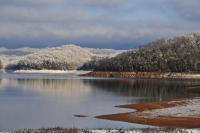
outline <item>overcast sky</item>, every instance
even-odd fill
[[[188,32],[195,32],[200,31],[200,0],[0,0],[0,47],[4,46],[5,47],[13,48],[26,46],[31,47],[48,47],[57,46],[70,43],[77,44],[81,46],[94,47],[124,49],[132,48],[150,41],[163,37],[167,37],[177,35],[181,35]]]

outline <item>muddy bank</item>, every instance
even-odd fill
[[[92,71],[94,72],[90,72],[86,74],[82,74],[81,76],[85,76],[98,77],[115,78],[173,78],[190,79],[200,79],[200,74],[198,73],[169,73],[153,72],[108,72]]]
[[[143,104],[137,104],[121,105],[116,107],[126,108],[137,109],[138,111],[134,112],[115,114],[98,116],[95,118],[117,121],[122,121],[132,123],[144,124],[157,126],[166,127],[171,127],[178,128],[176,127],[185,128],[200,128],[200,98],[197,98],[193,99],[185,99],[170,101],[162,102],[158,102]]]
[[[188,100],[183,99],[181,100],[166,101],[156,102],[150,103],[136,104],[132,104],[122,105],[114,106],[120,108],[136,109],[138,111],[143,111],[148,110],[159,109],[172,107],[182,105],[187,104],[187,102]]]

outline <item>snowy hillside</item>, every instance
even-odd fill
[[[123,53],[113,58],[103,59],[96,62],[93,61],[85,66],[97,71],[110,71],[131,72],[135,71],[140,72],[200,72],[200,33],[191,33],[184,35],[171,38],[165,38],[149,43],[138,49],[126,52]]]
[[[30,48],[26,47],[28,48],[24,47],[26,48],[14,49],[0,48],[0,58],[2,61],[4,67],[5,67],[10,64],[16,64],[19,60],[25,56],[30,55],[28,54],[32,54],[40,50],[41,49],[35,48]]]
[[[20,69],[31,69],[35,69],[33,68],[40,69],[51,69],[55,68],[60,69],[61,64],[63,69],[65,69],[69,67],[72,69],[76,69],[93,58],[96,57],[107,57],[114,56],[124,51],[119,50],[107,49],[84,48],[81,47],[76,45],[70,44],[72,45],[64,45],[59,47],[47,48],[37,49],[39,48],[31,48],[11,49],[0,48],[0,53],[1,59],[5,67],[9,65],[15,65],[21,66]]]

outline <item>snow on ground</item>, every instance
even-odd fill
[[[68,74],[66,73],[72,73],[78,75],[89,73],[91,71],[84,71],[70,70],[17,70],[13,72],[16,73],[28,73],[26,74],[31,73],[37,73],[44,74],[48,73],[55,74],[66,74],[64,73]]]
[[[151,110],[145,111],[143,111],[141,117],[148,118],[155,118],[161,116],[165,116],[182,117],[191,117],[198,118],[196,117],[200,118],[200,99],[191,99],[193,100],[189,100],[188,99],[187,104],[180,105],[173,107],[158,109]]]
[[[188,78],[200,78],[200,74],[186,74],[188,75],[183,75],[183,77]]]
[[[44,129],[25,129],[15,130],[11,132],[14,133],[26,133],[47,132],[59,133],[63,132],[76,133],[199,133],[200,131],[200,129],[183,129],[163,128],[155,128],[139,129],[61,129],[63,128],[57,129],[49,129],[42,128]]]
[[[16,73],[74,73],[77,71],[73,70],[69,70],[71,71],[65,70],[17,70],[13,72]]]
[[[119,132],[128,133],[146,133],[144,132],[153,133],[199,133],[200,131],[199,129],[163,129],[165,128],[161,129],[153,129],[147,128],[149,129],[109,129],[111,130],[106,129],[96,130],[98,129],[88,131],[91,133],[121,133]],[[85,133],[84,131],[80,133]]]

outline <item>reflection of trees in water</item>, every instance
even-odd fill
[[[185,97],[200,96],[200,93],[190,93],[185,90],[185,85],[198,84],[200,81],[187,80],[183,81],[179,80],[163,80],[155,79],[149,80],[145,79],[133,80],[114,80],[108,79],[110,80],[104,79],[2,79],[2,82],[0,79],[0,89],[4,89],[8,87],[14,87],[20,89],[24,91],[30,91],[38,93],[43,95],[64,96],[77,97],[81,96],[86,95],[92,91],[96,91],[96,94],[101,93],[108,93],[112,95],[123,96],[127,96],[134,97],[134,101],[144,102],[151,101],[168,99],[179,98]]]
[[[78,96],[83,95],[90,91],[90,87],[85,85],[81,80],[75,79],[77,80],[69,79],[17,79],[17,83],[23,90],[32,91],[36,91],[42,94],[49,94],[61,96]]]
[[[114,93],[118,95],[125,96],[144,97],[154,98],[162,100],[163,99],[167,99],[178,98],[196,96],[200,95],[200,94],[193,94],[187,93],[185,89],[185,85],[190,84],[191,81],[170,80],[154,79],[139,79],[137,80],[90,80],[92,81],[85,80],[83,81],[87,84],[89,84],[95,88],[104,91]]]

